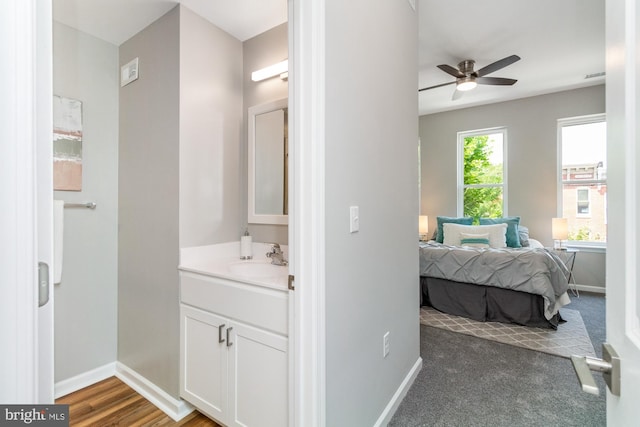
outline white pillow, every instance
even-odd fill
[[[544,248],[544,246],[542,243],[535,239],[530,238],[529,240],[530,244],[530,248]]]
[[[489,237],[489,246],[493,248],[502,248],[506,247],[506,235],[507,223],[488,225],[471,225],[471,226],[449,223],[445,223],[443,226],[443,244],[453,246],[461,246],[461,233],[480,234],[487,233]]]
[[[466,233],[460,232],[460,246],[465,246],[481,248],[490,248],[489,233]]]

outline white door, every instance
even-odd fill
[[[269,427],[283,427],[288,425],[288,388],[289,384],[288,373],[288,341],[286,337],[238,322],[232,322],[228,328],[231,333],[226,343],[228,352],[229,416],[226,423],[230,426]]]
[[[181,379],[181,396],[209,415],[221,421],[225,421],[228,410],[228,377],[227,373],[228,353],[226,342],[225,330],[229,327],[229,320],[211,313],[187,306],[181,305]]]
[[[619,398],[607,392],[607,424],[611,426],[626,426],[637,425],[640,415],[640,240],[640,157],[638,117],[640,110],[640,42],[639,34],[640,9],[634,0],[606,0],[607,38],[606,101],[608,137],[608,229],[609,243],[607,249],[607,296],[606,300],[607,320],[607,339],[621,358],[621,388]]]
[[[39,302],[38,315],[38,403],[54,403],[54,327],[53,252],[53,161],[52,138],[53,121],[52,114],[52,97],[53,93],[52,82],[52,1],[40,1],[36,3],[36,71],[35,99],[36,107],[36,188],[38,261],[48,265],[48,300]]]
[[[3,379],[0,389],[0,400],[4,403],[53,403],[53,304],[51,287],[44,296],[50,296],[48,302],[39,308],[38,297],[38,262],[52,263],[52,178],[51,117],[52,81],[51,60],[52,26],[51,3],[47,1],[4,0],[0,4],[0,53],[3,59],[0,69],[0,113],[3,118],[3,124],[0,130],[3,152],[0,168],[0,236],[0,284],[1,288],[0,311],[0,328],[3,342],[11,344],[3,347],[0,363],[0,375]]]

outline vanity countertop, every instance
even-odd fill
[[[270,249],[272,244],[256,242],[252,243],[253,260],[240,260],[240,241],[186,248],[180,249],[180,261],[179,270],[194,273],[280,290],[288,290],[288,266],[273,266],[270,259],[265,256]],[[281,246],[284,256],[288,259],[288,246]]]

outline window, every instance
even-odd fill
[[[569,241],[576,245],[585,244],[603,247],[606,243],[606,226],[607,222],[606,209],[607,188],[606,177],[606,120],[604,114],[558,120],[559,170],[560,181],[558,198],[559,216],[568,219]]]
[[[458,133],[458,215],[479,218],[498,218],[506,215],[505,209],[506,191],[506,171],[504,160],[506,149],[506,128],[497,128]]]
[[[576,190],[577,198],[577,202],[576,215],[579,216],[585,217],[589,215],[589,188],[578,188]]]

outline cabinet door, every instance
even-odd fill
[[[229,327],[229,321],[222,317],[187,306],[181,304],[181,374],[180,395],[207,415],[222,421],[227,411],[227,372],[228,352],[226,344],[226,328]],[[223,338],[225,342],[218,342]]]
[[[231,343],[229,350],[229,405],[230,425],[252,427],[258,426],[263,427],[279,427],[288,426],[288,338],[246,325],[235,322],[232,324]]]

